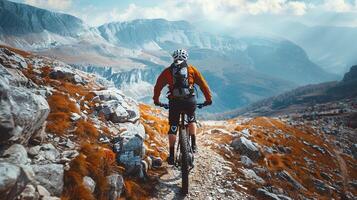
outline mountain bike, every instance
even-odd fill
[[[184,194],[188,194],[189,188],[189,173],[194,167],[194,153],[192,147],[191,140],[191,136],[188,132],[188,121],[185,113],[181,111],[180,116],[180,120],[179,124],[178,129],[179,140],[177,144],[175,160],[175,166],[179,168],[181,168],[182,184],[182,193]],[[196,105],[200,109],[207,105],[201,103]],[[160,106],[166,108],[164,109],[169,109],[169,105],[167,104],[161,104]]]

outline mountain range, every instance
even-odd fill
[[[338,76],[328,73],[311,61],[304,49],[290,41],[281,38],[263,37],[243,37],[239,38],[202,32],[188,22],[184,21],[168,21],[164,19],[143,19],[124,22],[114,22],[95,27],[91,27],[78,18],[70,15],[57,13],[27,5],[4,0],[0,2],[0,42],[5,44],[34,52],[38,54],[57,58],[87,71],[92,71],[101,74],[124,91],[138,100],[151,102],[152,86],[161,70],[171,63],[170,52],[178,48],[187,48],[190,53],[190,62],[199,68],[209,83],[213,92],[214,100],[214,106],[207,111],[212,112],[221,112],[244,106],[256,101],[302,85],[338,79]],[[112,68],[109,72],[108,67]]]
[[[310,113],[312,112],[306,108],[315,107],[314,109],[321,107],[325,109],[329,108],[342,107],[335,105],[345,104],[345,102],[356,102],[357,96],[357,91],[354,89],[357,88],[357,65],[350,67],[350,71],[346,73],[341,81],[335,81],[316,84],[312,84],[296,88],[296,89],[268,98],[256,102],[244,108],[216,115],[209,117],[216,118],[229,118],[243,115],[244,116],[276,116],[295,113]],[[351,117],[355,122],[356,120],[355,115]],[[343,110],[338,112],[344,112]]]

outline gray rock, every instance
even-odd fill
[[[37,185],[37,187],[36,187],[38,192],[41,198],[42,197],[46,197],[51,196],[48,190],[42,186],[41,185]]]
[[[83,176],[83,183],[86,188],[92,193],[94,192],[96,184],[94,180],[90,177],[89,176],[85,176],[84,178]]]
[[[249,138],[251,136],[250,133],[249,129],[243,129],[241,132],[241,133],[244,137]]]
[[[313,179],[313,181],[316,191],[321,194],[331,194],[331,189],[333,189],[332,187],[325,183],[321,180],[317,179]]]
[[[26,61],[21,55],[17,54],[6,48],[0,48],[0,64],[10,68],[23,69],[28,67]]]
[[[32,91],[27,88],[16,85],[10,85],[10,80],[0,76],[0,104],[2,108],[0,111],[0,133],[1,142],[7,142],[11,138],[12,141],[17,141],[17,143],[26,144],[31,137],[33,133],[41,128],[47,117],[49,113],[49,106],[46,100],[42,96],[34,94]]]
[[[32,165],[33,170],[35,174],[35,179],[48,190],[51,194],[51,195],[60,196],[62,192],[63,188],[63,181],[64,169],[63,165],[57,164],[46,164],[44,165]]]
[[[59,197],[51,196],[47,196],[45,197],[44,197],[40,200],[60,200],[60,198]]]
[[[14,144],[4,152],[2,156],[6,162],[9,162],[15,164],[25,164],[28,162],[28,158],[26,149],[22,145],[18,144]]]
[[[41,147],[42,146],[39,145],[31,147],[28,149],[28,155],[33,157],[39,154]]]
[[[119,174],[115,173],[107,177],[108,182],[109,186],[109,198],[110,200],[114,200],[118,199],[123,191],[124,183],[123,177]]]
[[[289,147],[281,146],[277,146],[277,148],[280,153],[289,154],[292,152],[291,148]]]
[[[351,147],[351,151],[354,159],[357,159],[357,144],[353,144]]]
[[[232,141],[231,146],[242,155],[246,155],[247,156],[251,159],[255,161],[259,159],[261,156],[260,152],[258,148],[258,145],[254,143],[250,140],[245,138],[246,137],[239,137],[241,138],[237,138]]]
[[[60,155],[59,151],[51,144],[52,143],[42,144],[40,150],[37,156],[34,157],[39,161],[44,161],[42,160],[49,161],[55,162],[59,157]]]
[[[248,157],[244,155],[243,154],[240,158],[243,165],[247,167],[249,167],[253,165],[253,164],[252,160]]]
[[[81,117],[78,113],[77,113],[71,113],[71,115],[70,119],[73,121],[77,121],[82,118]]]
[[[21,194],[19,195],[18,199],[25,200],[39,200],[40,198],[39,194],[37,192],[35,187],[31,184],[27,184],[25,188]]]
[[[282,172],[278,172],[277,175],[280,179],[286,181],[292,185],[295,189],[299,189],[306,190],[306,188],[305,188],[297,181],[286,171],[280,171]]]
[[[246,179],[250,179],[256,182],[257,183],[261,184],[265,184],[265,181],[254,172],[253,170],[249,169],[243,169],[242,172],[244,175]]]
[[[291,198],[281,194],[275,194],[268,191],[262,188],[258,188],[260,189],[257,189],[257,192],[258,196],[264,199],[269,200],[292,200]]]
[[[331,181],[332,180],[331,176],[324,172],[320,172],[321,177],[328,181]]]
[[[0,162],[0,193],[4,199],[15,199],[16,196],[20,195],[30,181],[30,180],[24,172],[22,168],[10,163],[4,162]]]
[[[70,160],[71,160],[79,155],[79,152],[76,150],[70,150],[62,152],[62,158],[64,158]]]
[[[54,67],[50,74],[49,73],[50,78],[55,79],[67,80],[68,81],[74,83],[78,83],[83,84],[85,83],[82,78],[77,74],[76,73],[74,69],[71,69],[71,67],[66,65],[64,66],[62,66]]]
[[[94,92],[100,99],[103,103],[99,108],[99,112],[104,114],[105,117],[106,115],[106,119],[111,121],[115,123],[127,122],[127,121],[131,122],[135,122],[136,121],[140,118],[140,114],[136,101],[130,98],[124,96],[121,92],[121,91],[115,88],[110,88],[106,90],[96,91]],[[98,102],[98,98],[94,99]]]

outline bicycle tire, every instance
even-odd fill
[[[188,142],[188,138],[185,130],[180,125],[179,134],[181,157],[181,165],[182,183],[182,193],[184,194],[188,194],[189,186],[189,155]]]

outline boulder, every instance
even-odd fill
[[[330,195],[331,194],[331,190],[333,190],[333,188],[327,184],[322,181],[323,180],[315,179],[314,177],[313,181],[315,188],[317,192],[323,195],[326,194]]]
[[[48,190],[42,186],[41,185],[37,185],[37,190],[41,198],[42,197],[46,197],[51,196]]]
[[[116,173],[107,177],[108,182],[109,186],[109,200],[114,200],[118,199],[123,191],[124,186],[124,182],[123,178],[120,174]]]
[[[1,64],[7,67],[17,69],[23,69],[28,67],[28,66],[24,57],[18,54],[17,54],[10,50],[6,48],[0,48],[0,64]]]
[[[257,183],[261,184],[265,184],[265,181],[254,172],[253,170],[249,169],[243,169],[242,172],[244,175],[246,179],[250,179]]]
[[[253,164],[252,160],[248,157],[244,155],[243,154],[240,158],[242,163],[245,167],[249,167],[253,165]]]
[[[357,144],[353,144],[351,147],[351,149],[352,155],[354,159],[357,159]]]
[[[43,165],[32,165],[33,170],[35,174],[35,179],[48,190],[51,194],[51,195],[60,196],[62,192],[63,188],[63,181],[64,169],[63,165],[57,164],[45,164]]]
[[[12,200],[13,199],[22,193],[26,186],[30,181],[30,180],[24,172],[22,168],[16,165],[10,163],[4,162],[0,162],[0,193],[3,198],[6,199]]]
[[[70,119],[73,121],[77,121],[82,118],[81,117],[78,113],[77,113],[71,113],[71,115]]]
[[[138,120],[140,116],[139,110],[136,101],[130,98],[124,96],[121,92],[121,91],[115,88],[110,88],[106,90],[96,91],[95,90],[95,95],[99,96],[99,99],[95,97],[92,99],[97,102],[101,101],[104,103],[99,107],[98,108],[100,113],[104,114],[104,115],[108,121],[109,120],[115,123],[128,122],[126,121],[133,122],[134,122]]]
[[[25,200],[39,200],[40,198],[40,197],[37,191],[36,192],[36,188],[31,184],[27,184],[25,188],[21,194],[19,195],[18,199]]]
[[[39,154],[41,147],[42,146],[38,145],[36,146],[30,147],[28,150],[28,155],[32,157],[33,157]]]
[[[232,141],[231,146],[242,155],[246,155],[247,156],[251,159],[255,161],[258,160],[261,156],[261,154],[258,148],[259,147],[255,142],[254,144],[251,140],[244,138],[246,137],[239,137],[241,138],[236,138]]]
[[[241,133],[244,137],[249,138],[251,136],[250,133],[249,129],[243,129],[241,132]]]
[[[22,145],[18,144],[14,144],[4,152],[2,156],[5,161],[8,162],[15,164],[25,164],[28,162],[28,158],[26,149]]]
[[[286,181],[289,183],[296,189],[306,190],[306,188],[305,188],[296,180],[286,171],[284,170],[285,171],[281,171],[277,173],[277,175],[281,180]]]
[[[50,143],[46,143],[48,144],[44,144],[41,146],[39,154],[37,156],[40,158],[44,158],[45,160],[54,161],[59,158],[60,154],[58,150]]]
[[[62,66],[54,67],[50,74],[49,73],[50,78],[55,79],[66,80],[73,83],[78,84],[76,83],[83,84],[85,83],[81,76],[80,76],[76,73],[74,69],[73,70],[70,66],[64,65],[66,66]]]
[[[11,138],[12,141],[17,141],[17,143],[26,144],[34,132],[40,129],[45,121],[49,113],[49,106],[46,100],[42,96],[34,94],[35,93],[27,88],[10,85],[9,80],[5,79],[6,78],[0,76],[0,104],[2,108],[0,111],[0,133],[1,142],[7,142]]]
[[[84,178],[83,176],[83,185],[92,193],[94,192],[96,184],[94,180],[90,177],[89,176],[85,176]]]
[[[275,194],[268,191],[262,188],[258,188],[260,189],[257,189],[257,195],[263,199],[270,200],[293,200],[289,197],[281,194]]]

